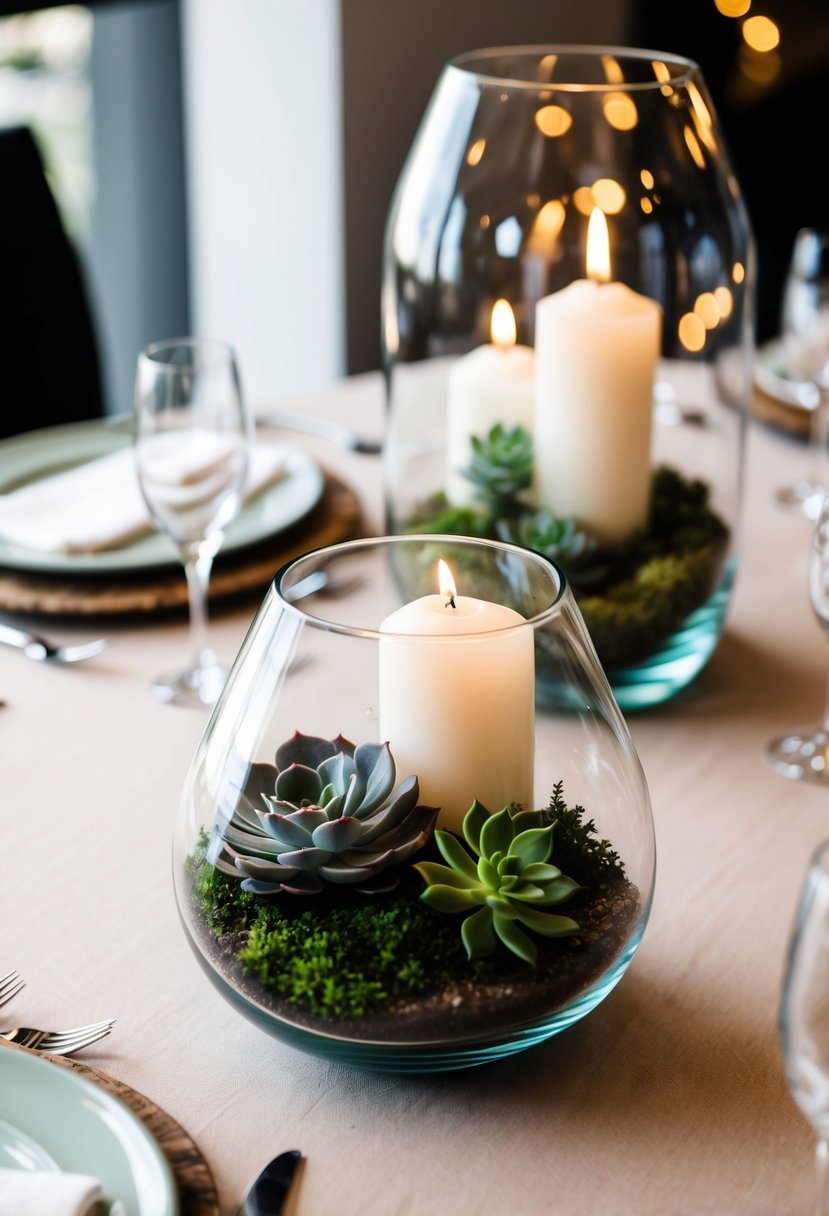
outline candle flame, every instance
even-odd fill
[[[591,212],[588,224],[586,261],[587,277],[600,282],[608,282],[610,278],[610,266],[609,239],[606,219],[602,211],[595,206]]]
[[[454,600],[457,593],[454,579],[450,569],[446,562],[440,559],[438,563],[438,577],[440,592],[442,596],[446,597],[447,603],[454,607]]]
[[[515,345],[517,334],[514,313],[508,301],[504,299],[498,299],[493,306],[490,326],[492,342],[499,348],[504,349]]]

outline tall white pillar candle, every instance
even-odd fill
[[[518,425],[531,432],[533,423],[535,356],[531,347],[517,344],[514,316],[508,301],[498,300],[493,308],[491,326],[492,342],[478,347],[457,359],[450,369],[447,386],[446,441],[446,497],[455,506],[468,506],[475,502],[475,486],[460,471],[469,466],[472,455],[471,436],[485,436],[499,422],[508,430]]]
[[[619,543],[646,526],[650,504],[652,392],[654,372],[661,344],[662,311],[658,304],[619,283],[596,280],[609,277],[609,257],[606,266],[589,279],[577,281],[538,302],[536,307],[535,496],[537,504],[558,516],[571,517],[603,542]],[[588,239],[588,268],[590,264],[591,234]]]
[[[416,599],[392,613],[382,622],[379,652],[379,710],[381,738],[389,743],[400,780],[413,773],[419,777],[421,804],[441,807],[437,826],[460,834],[464,816],[475,798],[494,814],[513,801],[533,807],[534,733],[534,643],[532,627],[513,609],[488,601],[445,592]]]

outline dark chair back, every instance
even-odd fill
[[[103,416],[104,404],[98,344],[82,269],[75,246],[67,234],[46,177],[40,152],[29,128],[0,129],[0,438],[47,426]]]

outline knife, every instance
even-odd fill
[[[295,1173],[301,1158],[301,1153],[295,1149],[280,1154],[265,1167],[251,1185],[241,1205],[236,1211],[235,1216],[277,1216],[281,1213]]]

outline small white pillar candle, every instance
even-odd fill
[[[472,455],[471,436],[485,436],[499,422],[508,430],[518,425],[532,432],[535,364],[533,348],[517,344],[514,315],[508,301],[500,299],[493,306],[491,322],[492,342],[478,347],[454,361],[448,376],[446,426],[446,497],[455,506],[468,506],[475,501],[475,486],[459,471],[469,466]]]
[[[606,221],[600,211],[594,210],[588,232],[588,279],[577,281],[538,302],[536,309],[536,385],[534,430],[536,503],[558,516],[573,518],[603,542],[622,542],[647,525],[651,483],[651,432],[653,377],[661,343],[662,311],[660,305],[619,283],[608,282],[610,275]]]
[[[513,608],[454,593],[453,585],[441,579],[442,593],[424,596],[401,607],[382,621],[379,651],[379,711],[381,739],[388,741],[400,780],[413,773],[419,778],[421,804],[441,807],[437,826],[461,834],[463,818],[475,798],[495,814],[512,801],[533,808],[534,738],[534,641],[532,627]]]

